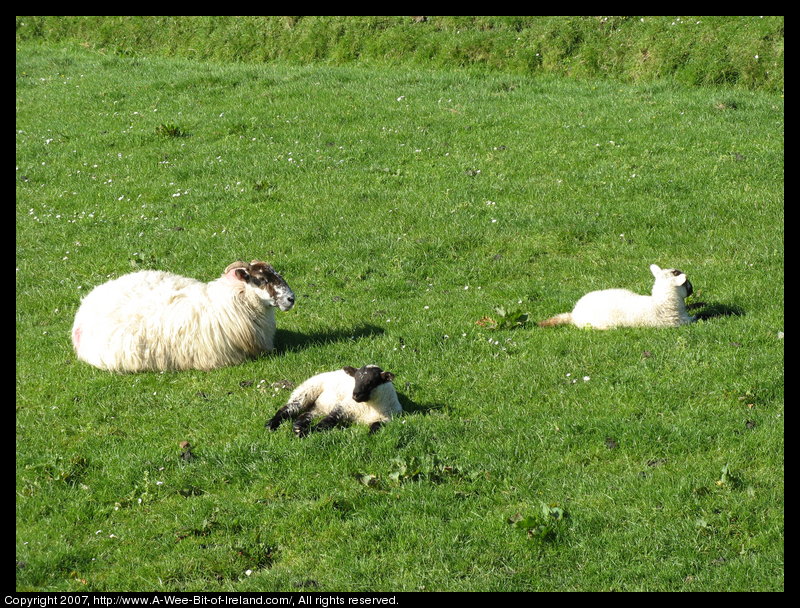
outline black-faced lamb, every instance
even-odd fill
[[[128,274],[95,287],[83,300],[76,315],[72,330],[72,342],[78,358],[101,369],[119,372],[130,372],[199,369],[206,370],[237,364],[274,349],[275,309],[290,310],[294,303],[294,294],[284,279],[267,263],[255,260],[249,264],[239,261],[230,264],[220,277],[207,283],[163,271],[147,270]]]
[[[372,434],[394,416],[402,413],[402,408],[392,382],[396,376],[375,365],[366,365],[358,369],[347,365],[342,369],[318,374],[305,381],[292,392],[287,403],[265,425],[271,430],[276,430],[284,419],[294,419],[293,432],[301,438],[310,432],[312,419],[322,417],[313,428],[315,432],[346,424],[357,423],[368,425]]]
[[[655,280],[651,295],[640,295],[625,289],[610,289],[591,292],[579,299],[571,313],[563,313],[540,322],[538,326],[547,327],[568,324],[599,329],[607,329],[621,327],[676,327],[693,322],[695,318],[688,315],[685,300],[693,291],[692,285],[684,273],[676,269],[662,269],[653,263],[650,268]]]

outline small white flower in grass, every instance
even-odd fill
[[[398,103],[399,102],[405,99],[405,96],[403,95],[397,98]]]
[[[588,376],[584,376],[583,379],[584,382],[588,382],[590,380],[590,376],[586,375]]]
[[[250,569],[249,569],[245,571],[245,575],[249,577],[252,573],[253,571]]]

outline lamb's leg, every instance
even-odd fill
[[[349,421],[342,408],[337,407],[327,415],[314,427],[313,431],[321,431],[333,428],[337,426],[345,424]]]
[[[295,421],[293,425],[293,431],[297,437],[301,438],[306,436],[310,430],[310,426],[313,416],[311,412],[305,412],[298,417]]]
[[[382,421],[377,421],[370,425],[370,427],[369,434],[373,434],[380,430],[384,424],[384,422]]]
[[[276,413],[266,424],[267,428],[272,431],[276,430],[283,421],[287,419],[294,418],[302,408],[302,404],[297,401],[291,401],[279,409]]]

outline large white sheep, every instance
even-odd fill
[[[684,299],[693,293],[693,287],[684,273],[676,269],[662,269],[653,263],[650,268],[655,280],[651,296],[640,295],[624,289],[610,289],[591,292],[579,299],[571,313],[563,313],[538,323],[543,327],[568,324],[599,329],[607,329],[619,327],[675,327],[693,322],[695,318],[688,315]]]
[[[317,417],[323,417],[312,429],[316,431],[327,429],[340,425],[355,423],[368,425],[372,434],[394,416],[403,412],[393,384],[394,375],[374,365],[366,365],[358,369],[348,366],[342,369],[318,374],[305,381],[292,392],[287,403],[265,425],[271,430],[276,430],[283,420],[294,419],[293,430],[297,436],[304,437],[311,429],[311,421]]]
[[[125,275],[94,288],[83,300],[76,315],[72,331],[72,342],[78,358],[101,369],[122,372],[198,369],[205,370],[239,363],[274,349],[275,307],[287,311],[294,305],[294,294],[283,278],[267,263],[255,260],[249,264],[240,261],[230,264],[219,278],[208,283],[162,271],[146,270]]]

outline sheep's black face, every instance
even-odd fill
[[[385,372],[375,365],[366,365],[358,369],[349,366],[344,368],[345,372],[354,377],[355,383],[352,397],[355,402],[364,402],[369,401],[373,390],[382,384],[393,381],[395,376],[390,372]]]
[[[283,278],[277,273],[271,265],[260,261],[255,260],[246,265],[241,262],[232,264],[229,269],[234,268],[237,277],[257,289],[260,297],[270,306],[278,307],[283,311],[287,311],[293,307],[295,300],[294,293]]]

